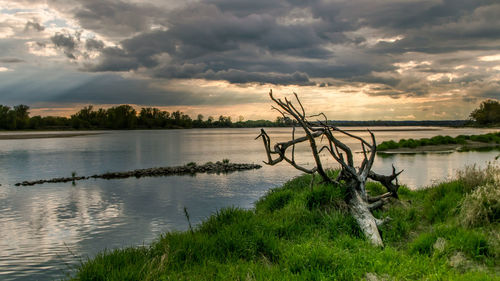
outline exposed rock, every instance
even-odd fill
[[[193,175],[197,173],[214,173],[218,174],[223,173],[228,173],[261,168],[263,166],[256,164],[251,164],[231,163],[227,161],[217,161],[216,163],[208,162],[202,165],[198,165],[192,162],[183,166],[163,167],[159,167],[122,172],[113,172],[102,174],[98,174],[85,177],[78,177],[56,178],[47,180],[29,181],[25,181],[14,184],[17,186],[29,186],[37,184],[49,183],[72,182],[78,180],[83,180],[91,178],[113,179],[134,177],[139,178],[143,177],[158,176],[183,175]]]

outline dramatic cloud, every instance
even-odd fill
[[[121,37],[132,35],[138,32],[149,30],[150,26],[155,22],[155,17],[161,17],[161,11],[157,10],[154,6],[149,5],[129,3],[124,1],[116,0],[79,0],[80,6],[72,11],[75,17],[83,28],[105,35]]]
[[[446,101],[453,103],[467,103],[467,109],[485,98],[499,98],[500,89],[500,2],[493,0],[416,0],[400,1],[346,0],[336,1],[258,0],[254,1],[234,0],[177,1],[98,0],[0,0],[1,7],[6,7],[0,11],[0,47],[25,45],[24,51],[15,48],[5,51],[0,60],[0,67],[7,69],[2,75],[18,71],[12,66],[17,62],[44,62],[51,66],[66,63],[82,76],[105,77],[109,82],[95,78],[73,88],[73,100],[69,91],[60,99],[69,102],[117,102],[121,99],[132,102],[165,103],[194,105],[207,103],[207,98],[185,88],[173,90],[171,86],[183,80],[190,81],[193,87],[205,81],[223,82],[224,87],[247,88],[249,99],[235,99],[250,102],[254,85],[291,87],[323,97],[326,93],[352,96],[357,93],[376,100],[385,97],[390,101],[405,100],[432,99],[435,104]],[[441,110],[428,110],[429,118],[445,118],[453,115],[443,115]],[[394,118],[421,117],[415,112],[393,114]],[[159,80],[170,87],[155,87]],[[132,98],[137,91],[142,98]],[[105,94],[98,87],[107,89]]]
[[[67,35],[58,33],[51,37],[51,38],[52,43],[57,47],[63,49],[67,57],[71,59],[76,59],[76,58],[73,53],[78,44],[79,38],[76,38],[70,35]]]

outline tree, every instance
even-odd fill
[[[206,127],[206,126],[203,120],[204,118],[204,116],[202,114],[198,114],[196,120],[193,120],[192,125],[193,123],[193,127],[198,128]]]
[[[498,100],[489,99],[481,103],[479,108],[474,110],[469,116],[476,122],[481,125],[496,124],[500,123],[500,104]]]
[[[216,121],[216,126],[219,127],[231,127],[232,125],[232,121],[230,116],[226,116],[220,115],[218,119],[218,121]]]
[[[9,106],[0,105],[0,128],[3,129],[15,129],[15,119],[13,113],[12,115],[12,111]]]
[[[109,127],[115,129],[134,129],[137,121],[136,111],[132,106],[128,105],[119,105],[121,106],[112,107],[107,110],[107,119]]]
[[[377,174],[371,170],[376,154],[376,142],[374,134],[369,131],[371,138],[371,144],[359,137],[342,130],[328,123],[326,116],[322,113],[308,117],[296,93],[295,95],[298,105],[288,100],[275,99],[270,90],[270,97],[278,107],[274,107],[284,118],[289,116],[295,120],[305,133],[305,137],[295,137],[295,125],[293,128],[291,140],[276,143],[272,150],[270,138],[263,128],[258,138],[262,138],[266,152],[268,165],[276,165],[284,160],[298,170],[312,175],[319,174],[324,183],[330,184],[334,189],[344,186],[347,191],[347,196],[345,200],[350,212],[367,238],[374,244],[378,246],[384,246],[378,229],[387,219],[376,219],[371,211],[387,203],[390,197],[397,198],[398,184],[397,177],[402,171],[396,173],[394,165],[392,175],[388,176]],[[308,142],[314,159],[315,167],[309,168],[299,165],[295,160],[295,145],[303,142]],[[338,134],[347,136],[360,142],[364,158],[359,168],[354,167],[353,150],[338,139]],[[323,167],[320,152],[327,150],[330,156],[341,165],[341,170],[337,178],[330,178]],[[367,194],[365,187],[368,178],[379,182],[386,187],[388,192],[380,196],[372,197]],[[323,117],[324,121],[311,122],[306,118]],[[317,142],[318,138],[325,139],[327,144],[322,146]],[[291,156],[288,152],[291,147]]]
[[[29,106],[21,104],[20,105],[14,106],[13,110],[15,115],[16,123],[16,128],[19,129],[24,129],[28,128],[29,124]]]
[[[93,110],[93,106],[89,104],[89,106],[83,108],[75,114],[71,116],[72,123],[74,128],[78,129],[85,128],[91,128],[93,119],[94,119],[95,113]]]
[[[161,128],[166,122],[165,117],[168,113],[169,112],[164,112],[159,110],[158,108],[153,108],[149,107],[147,108],[142,108],[139,114],[138,121],[139,121],[139,125],[144,126],[148,128]]]

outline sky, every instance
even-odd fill
[[[268,94],[270,88],[279,97],[291,97],[296,91],[309,114],[324,112],[332,120],[431,120],[464,119],[485,99],[500,99],[500,1],[494,0],[257,0],[0,0],[0,104],[11,106],[19,104],[29,104],[32,114],[68,116],[89,103],[102,108],[128,103],[137,108],[153,106],[169,111],[180,110],[193,116],[200,114],[207,116],[230,115],[236,120],[241,116],[248,120],[277,118]]]

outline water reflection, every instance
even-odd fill
[[[0,237],[5,238],[0,240],[0,275],[9,274],[8,278],[1,277],[2,280],[13,278],[30,279],[42,269],[46,270],[54,267],[54,261],[68,256],[71,250],[79,252],[76,245],[90,233],[96,233],[102,230],[103,226],[112,226],[118,218],[123,215],[123,203],[103,198],[101,193],[97,187],[93,186],[83,189],[67,186],[62,188],[52,188],[40,190],[9,190],[17,194],[10,196],[9,200],[2,200],[2,209],[0,223]],[[11,272],[16,269],[15,275]]]
[[[265,158],[261,140],[253,140],[258,133],[258,129],[211,129],[207,130],[135,131],[115,131],[100,135],[86,136],[65,139],[9,140],[0,140],[0,231],[0,280],[52,280],[64,276],[70,266],[104,249],[148,243],[163,232],[171,230],[186,230],[188,225],[183,213],[184,206],[189,210],[192,223],[196,224],[218,209],[229,206],[251,208],[254,202],[270,188],[278,186],[300,173],[285,164],[232,174],[215,175],[199,174],[193,177],[183,176],[112,180],[90,180],[77,182],[76,186],[65,184],[49,184],[27,187],[13,187],[15,182],[65,176],[70,176],[74,170],[79,175],[88,175],[113,171],[121,171],[158,166],[181,165],[192,161],[201,163],[229,158],[234,162],[259,163]],[[401,182],[415,188],[449,177],[466,163],[477,163],[483,166],[499,152],[463,152],[450,154],[395,155],[388,157],[377,157],[374,166],[375,172],[391,173],[391,163],[406,171],[400,177]],[[443,131],[395,132],[376,132],[377,140],[427,137],[439,134],[456,135],[468,133],[460,129],[447,129]],[[274,128],[267,130],[273,141],[289,140],[291,130],[287,128]],[[313,161],[309,154],[307,145],[297,146],[297,161],[302,165],[312,165]],[[337,167],[336,163],[324,153],[325,167]],[[350,145],[360,146],[351,140],[344,140]],[[362,155],[355,153],[356,161],[360,162]]]

